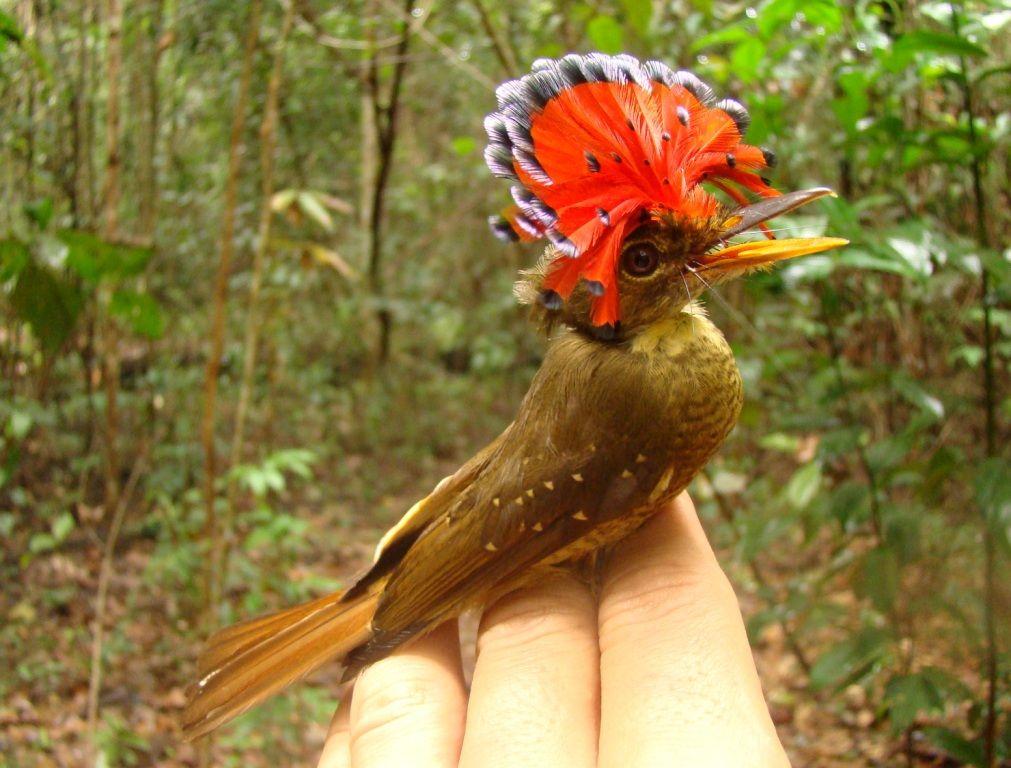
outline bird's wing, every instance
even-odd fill
[[[656,500],[650,498],[665,476],[670,479],[669,452],[646,442],[658,429],[635,434],[629,424],[641,424],[661,407],[644,393],[632,393],[619,379],[629,376],[627,356],[604,346],[573,338],[553,344],[519,411],[517,419],[488,452],[478,473],[464,486],[425,504],[426,524],[393,565],[373,621],[375,638],[348,659],[351,671],[384,655],[388,650],[480,599],[496,584],[507,583],[514,574],[551,558],[615,517]]]
[[[501,443],[505,440],[514,425],[510,425],[494,440],[472,457],[453,474],[446,477],[438,483],[431,493],[415,503],[399,521],[383,535],[376,549],[373,564],[352,585],[345,593],[345,598],[350,600],[365,592],[367,588],[385,576],[398,564],[410,547],[443,510],[480,476]]]

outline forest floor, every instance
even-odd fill
[[[89,629],[101,548],[94,542],[85,541],[30,562],[18,584],[7,584],[0,607],[11,622],[0,631],[0,658],[8,658],[9,690],[0,707],[0,766],[20,768],[87,765],[87,707],[91,635]],[[107,759],[101,765],[195,766],[197,749],[181,741],[178,723],[199,642],[199,633],[183,618],[185,610],[149,580],[149,566],[154,546],[151,539],[134,533],[123,540],[110,592],[107,661],[103,686],[101,742]],[[804,674],[781,632],[769,627],[756,644],[755,655],[774,720],[795,766],[884,766],[902,764],[939,766],[945,764],[926,751],[918,755],[916,744],[904,744],[880,724],[861,687],[851,686],[829,706],[808,690]],[[337,681],[332,669],[324,669],[291,693],[249,714],[213,741],[213,764],[250,766],[311,765],[320,751],[328,720],[337,699]],[[379,527],[355,526],[335,536],[325,513],[311,519],[313,551],[287,574],[293,580],[322,575],[338,580],[348,578],[368,562]],[[757,601],[738,590],[745,616],[758,609]],[[463,625],[473,634],[473,619]],[[464,654],[473,657],[472,645]]]

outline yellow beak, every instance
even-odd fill
[[[748,270],[762,267],[778,261],[821,252],[846,245],[849,241],[841,238],[825,237],[793,238],[778,240],[766,240],[738,243],[705,255],[701,260],[702,269],[733,270],[743,269]]]
[[[716,270],[726,273],[735,273],[763,267],[778,261],[821,252],[848,244],[846,239],[826,237],[752,241],[729,245],[717,251],[707,254],[700,259],[702,270]],[[791,192],[762,200],[734,211],[725,221],[721,238],[725,240],[756,227],[771,219],[800,207],[819,198],[836,195],[831,189],[821,187]]]

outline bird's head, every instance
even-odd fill
[[[512,191],[516,205],[490,220],[494,232],[505,240],[547,239],[550,243],[540,264],[523,274],[516,291],[548,327],[559,322],[607,339],[621,338],[678,313],[708,287],[787,258],[820,252],[846,243],[837,237],[774,239],[765,222],[832,192],[824,187],[781,194],[760,173],[774,163],[772,152],[742,143],[749,117],[743,106],[732,100],[716,101],[712,90],[690,72],[674,72],[661,62],[639,62],[630,56],[569,55],[557,60],[538,60],[529,76],[502,84],[496,94],[500,106],[484,121],[490,140],[484,156],[493,174],[518,180]],[[769,239],[735,242],[734,237],[761,228]],[[744,191],[759,197],[753,203]]]

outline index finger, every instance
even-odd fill
[[[617,548],[604,570],[598,627],[601,656],[601,724],[599,765],[603,767],[671,765],[714,766],[788,766],[766,706],[735,594],[719,566],[687,494],[683,495]]]

